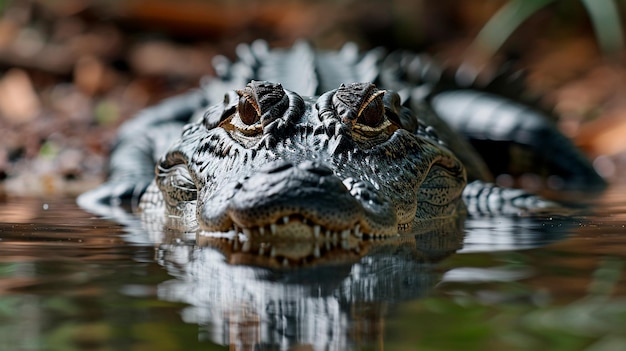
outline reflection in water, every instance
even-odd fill
[[[0,225],[0,260],[13,270],[0,272],[0,295],[23,296],[9,320],[26,328],[34,317],[53,320],[43,303],[47,294],[70,297],[73,304],[60,304],[66,316],[84,310],[86,321],[101,318],[109,319],[112,326],[97,324],[92,327],[114,331],[100,332],[98,337],[113,345],[122,342],[109,335],[131,328],[136,333],[141,322],[149,331],[157,309],[150,299],[155,296],[162,300],[185,305],[173,305],[187,323],[200,326],[199,335],[187,336],[191,341],[199,338],[238,349],[286,349],[300,345],[310,345],[311,349],[345,350],[365,345],[383,345],[386,326],[393,317],[395,306],[420,299],[444,283],[492,281],[515,281],[529,277],[530,269],[510,271],[485,267],[453,267],[445,273],[436,263],[457,251],[474,253],[479,251],[510,250],[534,247],[563,239],[571,232],[571,222],[565,218],[475,218],[465,220],[430,222],[418,232],[404,235],[393,240],[371,241],[360,244],[357,255],[336,254],[332,259],[299,269],[285,268],[278,261],[265,268],[255,255],[233,247],[235,242],[163,230],[151,225],[149,229],[135,217],[121,211],[114,218],[125,226],[105,225],[69,204],[50,203],[46,210],[40,202],[31,208],[32,218]],[[155,338],[155,346],[171,335],[163,331],[143,338]],[[167,277],[148,264],[153,259],[168,272]],[[166,329],[179,330],[175,320],[167,320]],[[9,301],[0,297],[0,308]],[[95,308],[102,309],[101,315],[94,315]]]
[[[344,350],[349,348],[349,338],[368,344],[382,337],[382,318],[388,304],[417,298],[427,293],[438,280],[438,275],[431,269],[431,264],[454,252],[462,246],[462,220],[433,223],[426,232],[407,235],[391,240],[372,241],[363,244],[364,256],[346,262],[346,258],[298,269],[277,269],[228,263],[236,257],[237,262],[252,260],[258,264],[257,253],[245,253],[225,247],[233,244],[224,239],[201,239],[196,246],[185,244],[185,239],[170,237],[158,248],[158,261],[176,278],[159,285],[158,296],[164,300],[184,302],[191,305],[183,310],[183,319],[187,322],[203,325],[209,338],[216,343],[242,346],[249,345],[271,345],[285,347],[295,345],[314,345],[316,349]]]
[[[552,216],[547,218],[539,217],[479,217],[468,219],[465,225],[466,233],[467,233],[461,253],[505,251],[520,250],[541,247],[559,240],[565,239],[572,224],[571,218],[560,216]]]
[[[241,250],[243,243],[233,240],[209,238],[192,234],[163,233],[157,228],[148,231],[150,237],[160,243],[157,250],[158,261],[176,278],[158,285],[158,297],[164,300],[188,303],[182,314],[184,321],[204,326],[202,335],[219,344],[236,346],[242,349],[251,349],[253,345],[278,346],[282,349],[298,345],[311,345],[315,349],[345,350],[358,345],[380,344],[383,340],[384,320],[389,308],[398,302],[415,300],[429,293],[433,287],[441,281],[441,273],[433,269],[434,263],[463,248],[469,252],[484,250],[511,250],[538,246],[564,238],[566,225],[555,219],[541,220],[528,218],[482,218],[432,221],[421,227],[423,231],[404,235],[394,239],[360,243],[359,255],[329,255],[303,268],[279,268],[280,264],[267,255],[260,258],[256,250]],[[463,272],[465,279],[514,280],[525,277],[518,272],[504,271],[500,272],[486,271],[479,277]],[[145,226],[136,231],[145,236]],[[456,274],[448,272],[448,280]],[[352,254],[355,250],[345,250]]]

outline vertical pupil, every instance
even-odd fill
[[[359,122],[368,126],[374,127],[378,125],[382,120],[384,113],[384,105],[381,98],[376,98],[368,104],[360,115]]]
[[[254,124],[259,121],[259,116],[254,106],[243,96],[239,98],[238,111],[241,121],[246,124],[250,125]]]

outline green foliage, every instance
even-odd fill
[[[609,53],[613,53],[621,51],[624,45],[624,39],[622,33],[622,28],[616,3],[612,0],[581,0],[585,6],[594,26],[594,29],[600,45],[603,51]]]
[[[485,25],[475,40],[475,45],[491,55],[495,53],[521,24],[538,11],[550,4],[557,2],[558,0],[511,0],[500,9]],[[612,55],[622,51],[624,47],[624,41],[621,22],[617,5],[614,0],[580,0],[584,6],[591,21],[600,47],[605,54]],[[559,0],[565,3],[572,0]]]

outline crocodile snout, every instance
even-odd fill
[[[328,232],[346,235],[351,234],[360,237],[367,224],[361,222],[364,217],[364,208],[361,199],[354,196],[340,177],[334,174],[332,169],[316,161],[307,160],[299,163],[287,161],[276,161],[263,166],[228,189],[217,190],[231,193],[226,207],[219,209],[209,207],[201,209],[199,213],[200,227],[206,231],[224,231],[224,225],[229,225],[246,233],[270,233],[274,234],[287,233],[292,238],[296,230],[300,235],[315,236],[323,235]],[[393,214],[390,210],[389,216],[393,219]],[[215,193],[209,196],[220,196]],[[221,211],[220,216],[215,211]]]

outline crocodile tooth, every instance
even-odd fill
[[[263,256],[265,253],[265,248],[262,244],[259,249],[258,254],[259,256]]]
[[[277,232],[277,225],[273,223],[271,224],[270,225],[270,230],[272,235],[275,235]]]
[[[360,231],[360,224],[356,224],[356,226],[354,228],[354,234],[357,238],[361,238],[362,237],[362,233]]]
[[[333,231],[332,234],[332,238],[333,242],[335,242],[336,243],[338,239],[338,232]]]
[[[357,245],[354,249],[354,251],[358,254],[361,252],[360,247]]]
[[[242,247],[242,252],[246,253],[250,251],[251,247],[251,244],[249,240],[248,240],[246,241],[245,241]]]
[[[282,262],[283,267],[287,267],[289,266],[289,262],[287,258],[284,258]]]
[[[331,235],[331,232],[328,228],[325,232],[325,236],[326,240],[329,240]]]
[[[251,230],[248,228],[243,228],[242,231],[244,235],[250,237],[251,235]]]
[[[282,219],[282,220],[284,224],[288,224],[290,219],[289,220],[289,216],[284,216]]]
[[[348,238],[350,234],[350,230],[343,230],[341,233],[341,237],[342,239],[346,239]]]
[[[321,255],[319,246],[316,245],[314,249],[314,257],[319,258]]]
[[[315,238],[319,238],[321,231],[321,226],[319,225],[314,225],[313,228],[313,230]]]
[[[261,236],[263,236],[265,233],[265,228],[262,226],[258,228],[258,231]]]
[[[239,242],[237,238],[236,237],[233,241],[233,249],[234,251],[238,251],[239,249]]]
[[[342,240],[341,245],[342,249],[347,250],[349,249],[349,244],[348,240]]]
[[[272,258],[276,257],[276,249],[273,247],[272,246],[270,253],[270,257],[272,257]]]

